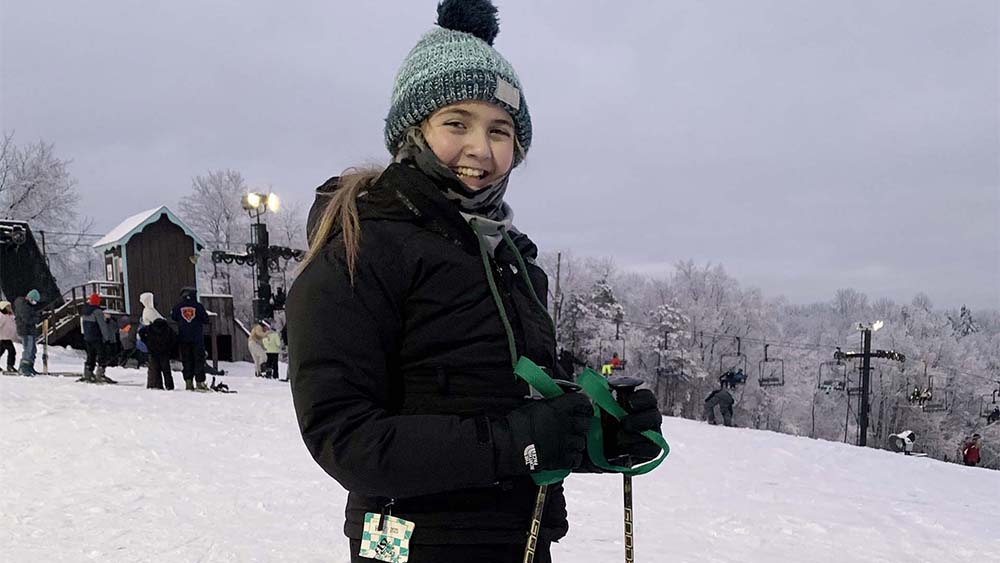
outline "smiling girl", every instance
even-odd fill
[[[531,120],[519,80],[510,64],[491,46],[498,30],[495,8],[486,0],[449,0],[438,6],[438,27],[423,36],[404,61],[397,76],[384,133],[393,162],[383,170],[353,170],[320,186],[309,221],[310,249],[288,299],[289,374],[302,437],[317,463],[349,492],[344,530],[350,539],[352,561],[521,562],[537,492],[531,473],[579,468],[593,407],[585,395],[571,392],[552,399],[532,399],[528,385],[514,374],[513,365],[523,356],[555,375],[555,330],[546,310],[547,277],[534,262],[538,250],[528,237],[513,227],[513,212],[503,200],[511,171],[522,161],[531,144]],[[549,545],[568,532],[562,482],[549,486],[534,561],[550,561]]]

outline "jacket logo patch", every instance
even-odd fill
[[[525,448],[524,453],[524,460],[530,471],[534,471],[538,465],[538,459],[536,449],[534,444],[530,444]]]
[[[192,307],[183,307],[180,309],[180,313],[183,319],[189,323],[193,321],[197,314],[196,308]]]

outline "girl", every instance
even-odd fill
[[[349,491],[344,532],[350,539],[352,561],[391,560],[394,555],[410,562],[522,561],[537,490],[530,475],[538,471],[581,468],[592,407],[586,396],[570,392],[553,399],[532,400],[528,385],[513,374],[513,366],[523,355],[554,374],[555,356],[554,328],[546,310],[547,276],[534,262],[536,246],[512,225],[513,212],[503,199],[511,170],[521,162],[531,145],[531,121],[518,76],[491,44],[498,31],[495,8],[486,0],[447,0],[438,7],[438,25],[415,45],[398,73],[384,132],[393,163],[383,170],[352,171],[321,186],[310,219],[310,249],[288,299],[289,370],[293,397],[304,442],[319,465]],[[534,561],[550,561],[549,544],[568,532],[562,483],[550,484]],[[636,432],[659,426],[654,400],[654,422],[631,429]]]

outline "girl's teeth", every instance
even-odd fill
[[[457,175],[476,178],[480,178],[484,175],[483,171],[471,168],[465,167],[459,167],[454,169]]]

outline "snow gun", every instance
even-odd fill
[[[576,384],[552,379],[535,363],[522,356],[515,367],[514,372],[545,398],[561,395],[566,390],[582,390],[591,400],[594,406],[594,414],[587,437],[587,454],[591,463],[607,472],[622,473],[624,480],[625,528],[626,563],[633,563],[631,476],[646,474],[659,466],[669,453],[669,445],[660,433],[650,430],[642,432],[643,436],[658,446],[662,450],[656,458],[634,466],[629,459],[614,458],[614,463],[607,459],[604,447],[603,422],[607,416],[619,421],[628,414],[622,406],[641,381],[633,378],[622,377],[607,379],[588,367],[577,376]],[[547,485],[563,480],[570,474],[569,470],[534,472],[532,476],[539,489],[525,553],[524,563],[532,563],[547,489]]]

